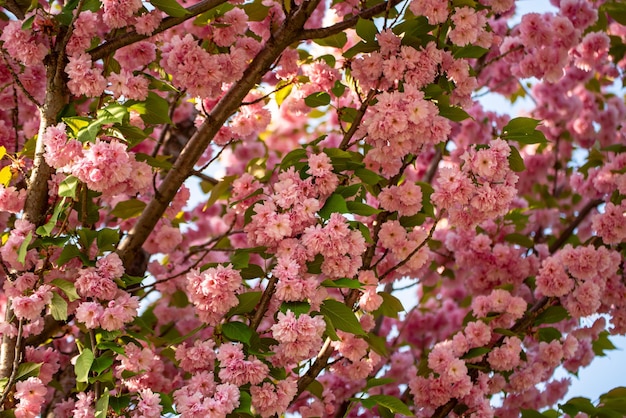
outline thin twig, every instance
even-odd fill
[[[359,19],[368,19],[384,12],[389,7],[393,7],[401,3],[401,0],[391,0],[388,2],[384,2],[370,8],[363,10],[362,12],[355,15],[331,26],[323,28],[309,29],[302,31],[298,39],[298,40],[319,39],[325,38],[334,35],[347,29],[352,28],[355,26]]]
[[[168,29],[186,21],[199,15],[226,2],[226,0],[206,0],[191,6],[186,9],[188,13],[182,17],[169,17],[164,19],[151,35],[141,35],[134,31],[129,32],[108,41],[88,51],[94,62],[116,51],[121,48],[151,37]]]

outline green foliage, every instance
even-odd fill
[[[182,17],[190,13],[184,8],[175,0],[150,0],[151,4],[168,15],[172,17]]]
[[[521,144],[542,144],[547,143],[547,140],[542,132],[536,129],[540,122],[539,120],[526,117],[516,117],[518,118],[511,119],[507,125],[503,128],[502,139],[517,141]]]
[[[349,307],[342,303],[331,299],[326,299],[320,308],[320,313],[330,320],[334,328],[357,335],[366,335],[355,315],[353,311]]]
[[[87,382],[90,372],[91,367],[95,359],[93,352],[88,348],[83,348],[83,350],[77,358],[76,363],[74,367],[75,368],[76,380],[79,382]]]
[[[314,108],[315,107],[326,106],[330,104],[330,99],[331,99],[329,94],[324,92],[317,92],[311,94],[304,99],[305,104],[310,107]]]
[[[535,320],[534,324],[536,325],[556,323],[561,321],[569,317],[569,314],[565,308],[559,305],[554,305],[556,306],[551,306],[539,314]]]
[[[405,416],[413,416],[407,405],[397,398],[392,396],[384,395],[373,395],[363,399],[358,399],[364,407],[370,409],[376,406],[382,406],[390,410],[391,412],[404,415]]]

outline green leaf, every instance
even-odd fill
[[[317,380],[313,380],[306,389],[308,392],[314,395],[319,399],[323,399],[323,394],[324,388],[322,384]]]
[[[53,318],[58,321],[66,321],[68,316],[68,306],[67,301],[61,297],[58,293],[52,291],[52,298],[50,304],[50,311]]]
[[[265,272],[264,271],[259,265],[253,264],[249,264],[249,265],[241,270],[240,273],[243,280],[247,280],[251,279],[260,278],[265,276]]]
[[[64,197],[68,197],[74,199],[76,198],[76,193],[79,181],[75,176],[68,176],[59,184],[58,191],[59,196]]]
[[[364,168],[359,168],[354,171],[354,174],[366,184],[371,185],[375,185],[381,182],[385,178],[368,169]]]
[[[249,21],[263,21],[268,15],[270,7],[265,5],[259,1],[254,1],[254,2],[241,5],[240,7],[246,12]]]
[[[343,48],[347,42],[347,36],[345,32],[340,32],[336,34],[325,38],[318,39],[314,39],[313,42],[319,45],[323,46],[339,48]]]
[[[385,338],[374,334],[370,332],[364,339],[368,344],[370,348],[383,357],[387,357],[389,354],[387,347],[386,340]]]
[[[357,279],[341,278],[336,280],[331,280],[327,279],[322,282],[321,286],[329,288],[344,288],[357,289],[361,289],[363,286]]]
[[[288,82],[282,81],[280,82],[279,82],[277,86],[277,90],[274,95],[275,99],[277,105],[280,106],[283,102],[289,95],[291,92],[293,88],[293,84],[289,83],[290,84],[284,84]],[[282,85],[280,84],[283,83]]]
[[[80,298],[73,283],[67,280],[58,278],[51,281],[50,283],[58,288],[64,292],[70,302],[80,299]]]
[[[338,79],[331,90],[333,94],[337,97],[341,97],[344,93],[346,89],[346,85],[342,84]]]
[[[534,325],[538,325],[550,323],[556,323],[565,319],[570,316],[567,311],[564,307],[560,306],[551,306],[540,314],[539,314],[535,320]]]
[[[307,153],[305,149],[301,148],[296,149],[291,151],[284,156],[280,164],[281,169],[286,169],[291,166],[293,166],[297,163],[307,158]]]
[[[232,413],[227,416],[233,416],[237,417],[244,416],[252,416],[251,410],[252,404],[252,400],[250,395],[248,392],[241,390],[239,398],[239,405]]]
[[[525,235],[517,233],[511,233],[504,237],[505,241],[527,248],[534,248],[534,240],[529,237]]]
[[[461,357],[463,359],[470,359],[481,356],[490,352],[492,350],[486,347],[477,347],[469,350],[466,354]]]
[[[102,124],[122,124],[124,120],[129,114],[128,110],[125,106],[115,103],[110,105],[103,109],[97,110],[97,121]]]
[[[611,18],[622,25],[626,25],[626,7],[624,3],[620,2],[613,1],[604,4],[601,6],[601,10],[606,12]]]
[[[97,401],[96,404],[95,418],[106,418],[109,405],[109,392],[108,388],[107,388]]]
[[[108,351],[103,354],[96,358],[95,358],[91,368],[91,370],[97,373],[101,373],[107,369],[113,364],[114,360],[114,356],[113,351]]]
[[[609,350],[615,350],[616,346],[610,341],[608,331],[602,331],[596,340],[592,341],[592,349],[597,356],[605,356],[604,351]]]
[[[323,316],[324,320],[326,324],[326,328],[325,331],[327,336],[333,341],[339,341],[339,338],[336,332],[336,330],[331,320],[327,316]]]
[[[76,380],[79,382],[87,382],[89,375],[91,366],[94,360],[94,355],[92,351],[88,348],[84,348],[82,352],[76,360],[75,368]]]
[[[516,147],[511,146],[511,151],[508,157],[509,165],[512,171],[517,172],[521,172],[526,169],[524,161]]]
[[[250,329],[247,325],[241,322],[233,321],[234,322],[229,322],[222,325],[222,332],[225,337],[232,341],[238,341],[248,345],[250,344],[250,341],[254,334],[254,331]]]
[[[328,299],[323,302],[320,308],[320,312],[331,321],[335,329],[337,329],[357,335],[366,335],[354,313],[349,307],[342,303],[332,299]]]
[[[321,254],[317,254],[314,259],[315,260],[306,262],[307,268],[307,272],[311,274],[321,274],[321,264],[323,263],[324,259],[323,255]]]
[[[521,409],[521,418],[547,418],[539,412],[535,410],[529,409]]]
[[[66,198],[65,197],[56,205],[52,215],[47,223],[37,228],[36,233],[40,236],[45,237],[50,236],[50,234],[56,225],[59,216],[61,212],[65,209],[64,206]]]
[[[293,302],[284,302],[280,305],[279,309],[281,312],[286,314],[289,311],[293,312],[296,317],[298,317],[302,314],[308,314],[311,308],[309,303],[301,301],[295,301]]]
[[[238,270],[242,269],[248,266],[250,258],[250,252],[245,250],[237,249],[233,254],[230,259],[231,262],[234,268]]]
[[[222,180],[211,189],[211,194],[204,207],[209,209],[219,199],[224,196],[229,189],[232,183],[238,176],[236,175],[230,175],[229,176],[225,176]]]
[[[466,111],[459,107],[453,106],[446,106],[442,104],[438,104],[439,108],[439,115],[452,121],[457,122],[462,121],[471,117]]]
[[[149,165],[154,168],[167,170],[171,169],[173,165],[171,161],[167,161],[172,157],[168,155],[159,155],[155,157],[142,153],[136,153],[136,160],[145,162]]]
[[[535,129],[539,123],[538,120],[526,117],[519,117],[511,120],[503,129],[502,139],[517,141],[523,144],[528,144],[547,143],[547,140],[542,132]]]
[[[538,337],[539,341],[550,342],[555,340],[559,340],[563,337],[562,336],[561,332],[557,329],[553,327],[543,327],[545,328],[540,328],[538,331]]]
[[[317,92],[307,96],[304,100],[306,105],[313,108],[323,106],[330,104],[330,100],[331,98],[329,94],[324,92]]]
[[[130,395],[122,395],[115,397],[109,397],[109,406],[114,410],[116,414],[120,415],[124,409],[130,405],[131,397]]]
[[[400,300],[394,296],[387,292],[377,292],[382,297],[383,301],[380,307],[373,313],[375,317],[382,316],[394,318],[398,318],[398,313],[405,310]]]
[[[75,136],[79,131],[87,127],[91,121],[91,119],[84,117],[79,117],[75,116],[73,117],[67,117],[61,119],[73,132]]]
[[[396,382],[396,379],[390,378],[371,378],[367,380],[367,383],[365,389],[368,389],[373,387],[385,385]]]
[[[381,210],[373,207],[364,203],[356,201],[347,201],[346,204],[349,213],[356,215],[365,216],[369,216],[384,212]]]
[[[139,216],[142,213],[146,206],[146,203],[140,200],[136,199],[128,199],[130,200],[121,201],[116,204],[115,208],[111,211],[111,215],[123,219],[127,219]]]
[[[368,405],[379,405],[384,407],[395,413],[400,414],[407,416],[413,416],[413,415],[407,405],[405,404],[396,397],[391,396],[387,395],[372,395],[365,399],[362,399],[361,402],[364,406],[368,407]]]
[[[97,232],[96,240],[98,248],[102,251],[114,251],[120,239],[119,232],[113,229],[105,228]]]
[[[613,398],[622,399],[626,399],[626,387],[617,387],[612,389],[606,393],[601,395],[600,398],[602,401]]]
[[[33,236],[33,235],[32,231],[27,234],[24,240],[21,244],[18,250],[18,255],[17,260],[18,262],[23,264],[25,262],[25,258],[28,250],[28,247],[32,240]]]
[[[153,92],[149,92],[146,100],[142,102],[132,100],[125,103],[128,108],[138,113],[143,121],[147,124],[168,124],[172,122],[169,116],[169,104],[166,99],[165,99]],[[175,0],[159,0],[165,2],[177,4],[180,8],[184,10]]]
[[[378,32],[378,30],[375,24],[372,20],[368,20],[359,18],[356,24],[355,28],[357,33],[362,39],[368,43],[376,42],[375,37]]]
[[[62,266],[70,260],[76,257],[80,257],[82,254],[80,250],[76,245],[72,244],[67,244],[63,249],[56,262],[57,266]]]
[[[350,212],[347,206],[345,198],[339,194],[334,193],[329,196],[324,205],[318,212],[320,216],[324,219],[329,219],[332,213],[348,213]]]
[[[417,213],[417,214],[410,216],[402,216],[399,221],[402,226],[409,228],[422,225],[426,219],[426,215],[425,215],[421,213]]]
[[[174,0],[151,0],[150,3],[163,12],[172,17],[183,17],[189,14],[187,10]]]
[[[479,46],[473,45],[470,45],[463,47],[456,50],[453,55],[455,59],[466,58],[479,58],[486,54],[489,50],[485,48]]]
[[[237,295],[239,303],[228,312],[228,317],[235,315],[239,315],[243,314],[248,313],[254,310],[260,300],[262,295],[262,291],[256,291],[252,292],[248,292]]]
[[[16,374],[16,381],[22,381],[27,379],[30,377],[36,377],[39,375],[40,369],[43,363],[24,362],[19,364]]]
[[[565,410],[563,407],[565,406],[572,407],[577,411],[574,415],[578,412],[583,412],[591,416],[595,414],[596,410],[595,406],[591,402],[589,399],[582,397],[576,397],[569,400],[565,405],[561,405],[561,408]]]

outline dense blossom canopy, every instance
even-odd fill
[[[270,417],[287,413],[305,417],[450,417],[626,416],[626,388],[616,388],[596,400],[565,398],[570,380],[553,377],[560,366],[573,375],[613,347],[609,335],[626,335],[626,285],[623,260],[626,253],[626,108],[622,83],[626,69],[626,4],[616,0],[551,0],[548,12],[517,15],[515,0],[68,0],[5,0],[0,3],[0,272],[0,412],[13,417]],[[489,93],[512,102],[525,97],[531,106],[522,116],[484,110],[479,98]]]

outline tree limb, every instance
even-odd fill
[[[309,29],[302,31],[298,39],[300,40],[319,39],[334,35],[355,26],[359,18],[364,19],[369,19],[377,15],[386,11],[388,7],[393,7],[402,2],[399,0],[391,0],[388,2],[384,2],[364,10],[360,13],[344,20],[331,26],[323,28]]]
[[[182,17],[169,17],[164,19],[151,35],[143,35],[134,31],[126,33],[118,37],[112,39],[88,51],[94,62],[105,57],[121,48],[151,37],[166,30],[182,23],[226,2],[226,0],[205,0],[187,8],[188,14]]]
[[[255,86],[286,47],[297,40],[306,21],[317,5],[320,0],[311,0],[304,3],[287,17],[284,23],[268,41],[265,46],[252,61],[244,73],[242,79],[235,83],[207,116],[205,121],[191,138],[179,155],[174,165],[167,175],[156,195],[147,206],[135,225],[119,246],[118,253],[126,265],[132,258],[134,253],[139,250],[168,206],[180,187],[193,171],[195,164],[225,121],[235,112],[248,92]]]

